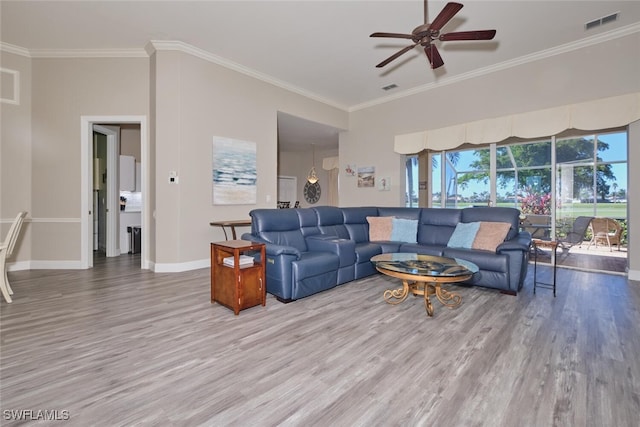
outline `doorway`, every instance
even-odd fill
[[[277,199],[278,203],[283,202],[289,203],[289,207],[293,208],[296,207],[297,197],[297,177],[293,176],[278,176],[278,188]]]
[[[112,187],[105,190],[105,224],[106,250],[107,256],[115,256],[128,251],[128,247],[122,249],[120,241],[119,218],[120,214],[119,183],[119,144],[113,134],[120,134],[120,130],[116,124],[120,127],[126,127],[132,125],[139,127],[140,153],[139,172],[140,216],[139,225],[141,230],[146,230],[148,209],[145,209],[149,186],[148,172],[149,148],[146,116],[81,116],[81,207],[81,268],[93,268],[95,228],[98,223],[97,237],[99,240],[100,214],[94,207],[95,196],[94,185],[96,180],[102,180],[102,173],[93,171],[97,168],[101,168],[94,159],[99,158],[94,155],[94,129],[99,134],[106,135],[107,143],[107,170],[104,178],[106,185]],[[140,267],[148,270],[150,263],[148,257],[149,237],[147,232],[141,233],[140,252]],[[111,136],[113,145],[108,145]]]
[[[93,247],[94,253],[103,253],[108,257],[118,256],[120,252],[117,239],[118,219],[117,186],[118,162],[117,162],[119,146],[120,130],[118,126],[93,124],[93,131],[93,213]]]

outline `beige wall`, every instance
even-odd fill
[[[380,204],[396,205],[404,203],[404,168],[402,156],[393,152],[394,136],[401,134],[439,128],[454,124],[530,111],[640,91],[640,57],[637,53],[640,45],[640,34],[636,33],[626,37],[526,64],[454,84],[446,85],[418,94],[350,113],[350,130],[340,135],[340,164],[373,165],[377,173],[390,170],[402,185],[393,185],[388,198],[382,199],[380,192],[358,188],[349,181],[341,167],[341,180],[340,205],[345,206]],[[637,148],[640,144],[640,132],[632,132],[630,136],[629,170],[634,171],[634,161],[640,158]],[[634,245],[630,250],[631,269],[640,274],[640,252]],[[640,205],[630,203],[629,222],[640,224]],[[640,229],[633,229],[630,239],[640,245]],[[629,183],[637,182],[629,175]]]
[[[136,162],[141,162],[141,132],[139,124],[120,124],[120,155],[134,156]]]
[[[278,175],[289,176],[295,176],[297,179],[297,200],[300,201],[300,207],[320,206],[329,204],[328,192],[329,178],[329,172],[322,168],[322,160],[326,157],[333,157],[338,156],[338,150],[316,150],[315,155],[315,168],[321,190],[321,196],[318,202],[312,206],[304,199],[304,188],[308,174],[313,163],[313,154],[310,148],[308,151],[280,152],[278,162],[279,168]]]
[[[374,165],[378,169],[395,171],[397,178],[402,178],[401,156],[393,151],[394,136],[401,134],[439,128],[451,125],[535,110],[640,91],[640,56],[636,54],[640,45],[640,34],[636,33],[627,37],[504,70],[454,84],[446,85],[418,94],[351,113],[349,131],[340,135],[340,164]],[[369,200],[369,195],[361,189],[347,185],[342,188],[341,205],[363,205]],[[394,204],[403,202],[404,187],[393,187],[394,198],[388,202]],[[341,180],[345,173],[341,169]]]
[[[0,224],[0,241],[4,240],[12,221],[19,211],[27,210],[29,214],[23,226],[22,235],[14,250],[13,262],[24,263],[31,259],[31,234],[32,224],[29,219],[32,215],[31,193],[32,177],[32,168],[31,159],[32,153],[31,130],[31,62],[28,58],[0,51],[0,60],[3,68],[17,72],[19,81],[19,104],[0,103],[0,219],[4,220]]]
[[[149,58],[93,58],[89,59],[32,59],[32,66],[32,181],[31,195],[32,203],[32,216],[35,222],[32,232],[32,247],[31,260],[36,261],[62,260],[71,262],[80,260],[81,236],[81,200],[80,117],[84,115],[148,115],[148,76]]]
[[[209,242],[223,239],[222,231],[208,225],[211,220],[246,218],[250,209],[275,206],[277,194],[277,115],[279,111],[349,131],[340,134],[340,163],[375,167],[377,177],[392,177],[391,191],[381,192],[374,188],[357,188],[357,180],[340,173],[340,206],[375,205],[400,205],[404,203],[404,159],[392,150],[395,135],[481,119],[640,91],[640,66],[637,51],[640,35],[635,35],[434,89],[427,92],[348,113],[187,54],[175,51],[158,51],[149,58],[33,59],[2,53],[3,66],[13,65],[32,78],[23,79],[23,103],[18,108],[2,104],[2,202],[0,214],[5,221],[26,205],[35,221],[30,226],[30,244],[22,245],[20,259],[54,261],[76,261],[80,259],[80,115],[149,115],[150,192],[147,196],[149,257],[156,269],[168,271],[201,267],[207,262]],[[258,151],[258,200],[256,205],[212,206],[211,193],[211,148],[213,136],[231,137],[256,142]],[[639,158],[640,132],[630,132],[630,163]],[[640,206],[630,201],[630,223],[640,223]],[[639,252],[640,234],[632,227],[632,251]],[[178,172],[179,184],[168,184],[169,170]],[[20,176],[18,192],[7,183]],[[631,260],[632,270],[640,272],[637,256]],[[630,166],[630,183],[638,178]]]
[[[173,264],[181,264],[207,260],[209,242],[224,239],[222,230],[209,226],[209,221],[248,218],[249,211],[256,208],[275,207],[277,192],[277,113],[281,111],[338,128],[348,128],[348,113],[190,55],[174,51],[158,51],[154,54],[155,65],[155,136],[156,174],[156,265],[161,264],[160,269],[171,269]],[[253,205],[212,205],[212,143],[214,135],[255,142],[257,146],[257,203]],[[179,185],[168,184],[167,176],[170,170],[178,171]]]

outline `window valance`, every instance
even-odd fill
[[[640,119],[640,92],[626,95],[600,99],[592,101],[484,120],[396,136],[394,143],[394,151],[401,154],[414,154],[426,149],[438,151],[453,149],[464,144],[479,145],[500,142],[510,137],[529,138],[547,137],[558,134],[568,129],[575,129],[591,131],[625,126]]]
[[[337,156],[333,157],[329,157],[323,158],[322,168],[325,170],[339,169],[339,158],[340,157]]]

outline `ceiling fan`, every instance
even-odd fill
[[[496,30],[465,31],[440,34],[440,30],[459,12],[463,5],[459,3],[449,2],[435,18],[432,23],[428,23],[427,0],[424,0],[424,24],[417,27],[413,30],[411,34],[393,33],[376,32],[370,35],[370,37],[378,37],[412,39],[413,44],[402,49],[380,63],[375,67],[379,68],[383,67],[418,45],[424,46],[424,50],[432,69],[435,69],[445,64],[434,42],[437,40],[444,41],[485,40],[490,40],[494,38]]]

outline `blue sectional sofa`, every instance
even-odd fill
[[[407,252],[465,259],[478,265],[479,271],[466,283],[495,289],[514,295],[521,289],[526,273],[531,242],[531,234],[519,231],[519,211],[513,208],[491,207],[478,207],[462,209],[372,207],[355,207],[341,208],[328,206],[293,209],[257,209],[250,212],[252,220],[251,232],[242,235],[243,239],[266,243],[266,278],[267,291],[283,302],[290,302],[378,272],[369,260],[376,254],[395,252]],[[484,223],[501,223],[507,232],[506,237],[494,250],[475,249],[467,245],[452,245],[454,231],[460,237],[463,226]],[[404,230],[400,240],[370,240],[374,218],[384,221],[402,221],[414,227],[414,232]]]

